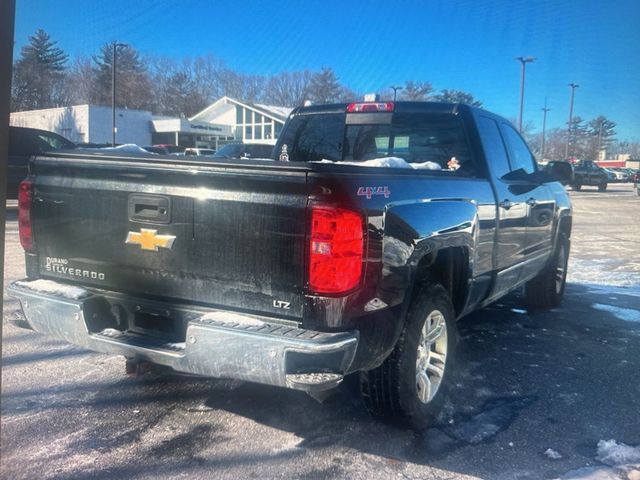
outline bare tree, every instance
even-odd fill
[[[401,95],[400,95],[403,100],[414,101],[423,101],[427,100],[433,89],[432,85],[428,82],[421,82],[407,81],[401,91]]]
[[[90,103],[95,81],[95,73],[91,59],[87,57],[77,57],[73,62],[66,76],[65,85],[65,95],[68,100],[68,105],[86,104]]]
[[[443,89],[437,94],[431,98],[435,101],[441,102],[460,103],[464,103],[470,105],[479,107],[482,106],[482,102],[474,98],[473,94],[459,90],[455,90]]]
[[[269,78],[266,84],[265,91],[265,102],[270,104],[291,107],[302,105],[305,100],[309,99],[312,74],[309,70],[295,72],[283,72]]]

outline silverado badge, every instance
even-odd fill
[[[158,251],[158,247],[171,249],[174,241],[176,237],[172,235],[157,235],[157,230],[147,229],[142,228],[139,232],[128,232],[128,233],[125,243],[130,244],[139,244],[142,250],[153,251]]]

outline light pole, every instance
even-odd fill
[[[603,121],[601,118],[599,124],[598,143],[598,147],[596,157],[596,161],[600,160],[600,154],[602,147],[602,137]]]
[[[569,154],[569,146],[571,139],[573,112],[574,103],[575,89],[579,87],[579,85],[575,83],[571,83],[567,85],[571,88],[570,104],[568,124],[567,139],[565,147],[565,160],[568,160]]]
[[[544,108],[542,108],[543,114],[542,138],[541,153],[541,160],[544,161],[545,148],[545,144],[546,124],[547,112],[551,110],[550,108],[547,108],[547,99],[545,96],[545,101]]]
[[[403,89],[403,87],[399,86],[393,86],[393,85],[389,87],[392,89],[393,89],[394,93],[393,101],[395,102],[397,97],[397,91]]]
[[[534,61],[536,59],[533,57],[515,57],[521,64],[521,74],[520,97],[520,105],[518,121],[518,128],[519,132],[522,132],[523,111],[524,105],[524,98],[525,78],[526,64]]]
[[[117,48],[127,46],[127,44],[121,43],[117,43],[115,40],[112,45],[113,50],[112,53],[112,147],[115,147],[116,143],[116,78],[116,64]]]

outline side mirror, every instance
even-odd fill
[[[559,161],[554,161],[548,163],[545,168],[546,173],[552,178],[557,181],[564,185],[569,184],[573,182],[573,168],[571,164],[567,162]]]

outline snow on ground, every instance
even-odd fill
[[[633,447],[612,439],[608,440],[600,440],[597,445],[597,455],[596,459],[601,462],[611,466],[632,465],[638,465],[640,468],[640,446]]]
[[[621,265],[618,265],[613,261],[609,259],[591,259],[587,260],[573,256],[570,258],[567,281],[571,283],[580,283],[640,287],[640,270],[634,269],[635,265],[625,262]]]
[[[619,319],[630,322],[640,322],[640,310],[636,309],[618,307],[614,305],[603,304],[599,303],[596,303],[591,306],[598,310],[605,311],[612,314]]]
[[[545,450],[544,455],[548,458],[554,460],[562,459],[564,457],[558,451],[551,448],[547,448],[549,449]]]
[[[606,466],[585,467],[567,472],[559,478],[563,480],[635,480],[640,479],[640,446],[633,447],[612,439],[610,440],[600,440],[597,445],[597,455],[595,459]]]

